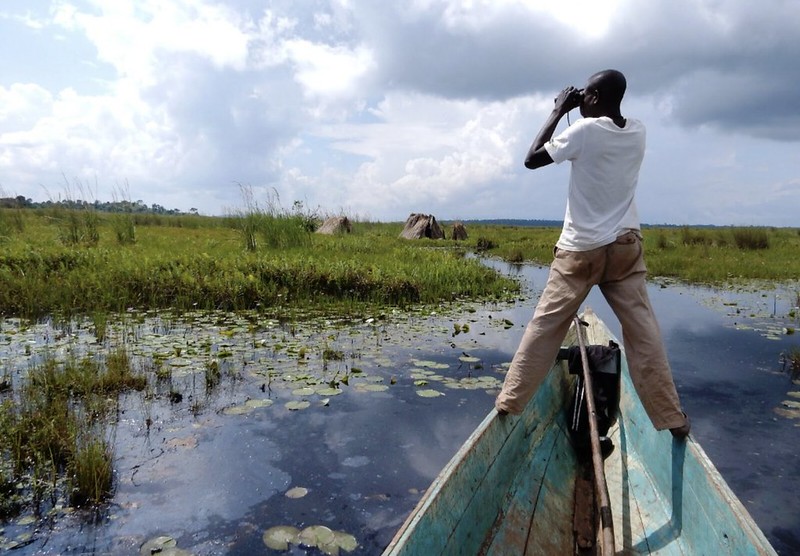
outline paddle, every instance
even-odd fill
[[[576,314],[574,321],[581,357],[589,426],[596,495],[599,500],[599,507],[602,541],[602,555],[615,555],[613,522],[608,490],[605,478],[603,460],[601,452],[593,390],[592,380],[583,332],[583,326],[589,326],[587,322],[583,321]]]

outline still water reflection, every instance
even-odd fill
[[[268,527],[323,525],[355,536],[360,546],[351,554],[379,554],[433,479],[492,406],[494,390],[523,332],[548,271],[542,267],[496,265],[499,270],[516,274],[528,285],[529,299],[512,306],[464,306],[437,314],[393,315],[346,324],[318,322],[296,325],[231,321],[229,317],[207,322],[145,318],[123,336],[142,361],[163,349],[180,351],[170,388],[183,390],[184,401],[176,405],[163,396],[145,400],[139,395],[127,396],[115,433],[117,489],[111,506],[93,521],[84,514],[56,512],[56,518],[33,525],[21,519],[0,525],[2,539],[27,539],[16,554],[138,554],[143,542],[160,535],[172,536],[179,547],[197,555],[270,553],[261,538]],[[724,292],[655,282],[649,289],[667,343],[678,389],[693,425],[693,433],[781,554],[800,554],[800,422],[775,413],[799,388],[781,368],[780,354],[798,345],[798,337],[782,330],[795,324],[788,316],[796,297],[793,291]],[[204,346],[223,363],[228,379],[210,393],[197,383],[203,350],[191,347]],[[25,367],[27,355],[37,355],[8,338],[0,349],[5,364]],[[618,324],[599,293],[592,293],[587,302],[618,336]],[[337,392],[297,393],[312,377],[335,384]],[[272,404],[240,415],[227,411],[251,399]],[[289,412],[284,403],[301,398],[310,402],[308,409]],[[291,499],[284,494],[296,485],[308,489],[308,495]],[[33,331],[39,346],[53,330]],[[418,396],[421,388],[445,394],[432,398]],[[288,554],[319,554],[292,546]],[[323,347],[341,356],[332,359],[321,356]]]

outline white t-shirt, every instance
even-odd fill
[[[572,251],[586,251],[612,243],[619,236],[630,230],[640,230],[640,225],[634,198],[646,142],[646,129],[640,121],[628,118],[625,127],[620,128],[608,117],[579,119],[562,133],[545,144],[545,148],[556,164],[568,160],[572,162],[566,212],[562,232],[556,247]]]

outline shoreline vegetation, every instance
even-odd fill
[[[76,317],[92,320],[98,343],[106,343],[105,326],[126,311],[253,311],[259,315],[291,320],[314,315],[362,316],[374,312],[462,301],[512,302],[521,296],[519,283],[483,265],[472,253],[516,263],[549,264],[560,228],[468,223],[468,240],[406,240],[399,237],[404,223],[354,222],[351,233],[325,235],[313,233],[322,219],[296,202],[290,210],[280,209],[275,202],[263,208],[246,195],[246,211],[223,217],[206,217],[195,214],[107,213],[86,207],[0,208],[0,315],[19,323],[46,319],[67,324]],[[32,362],[24,376],[0,367],[0,521],[28,512],[39,516],[45,501],[66,498],[71,505],[97,507],[113,494],[113,427],[120,396],[127,392],[152,392],[159,365],[143,370],[132,364],[125,345],[108,346],[107,356],[52,358]],[[796,280],[800,273],[800,230],[780,228],[732,228],[648,227],[643,232],[650,276],[723,287],[752,280],[782,282]],[[206,372],[206,383],[213,385],[219,372],[211,365]],[[4,324],[6,336],[15,334]]]
[[[464,255],[469,251],[515,263],[549,264],[559,228],[480,224],[469,225],[469,240],[405,240],[398,237],[404,223],[355,222],[352,232],[329,236],[312,233],[321,221],[297,202],[291,210],[263,209],[252,202],[243,213],[222,217],[208,217],[190,214],[104,213],[89,209],[48,208],[40,209],[0,208],[0,315],[27,318],[122,312],[132,308],[141,310],[254,309],[276,315],[302,309],[354,314],[377,305],[406,307],[412,304],[433,304],[460,299],[501,299],[518,294],[518,285]],[[800,229],[753,227],[646,227],[643,232],[649,275],[720,287],[749,280],[783,282],[800,277]]]

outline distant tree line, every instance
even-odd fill
[[[154,203],[148,206],[142,200],[130,201],[126,200],[101,202],[96,200],[92,202],[76,199],[70,199],[54,201],[35,202],[29,198],[20,195],[15,197],[0,197],[0,208],[58,208],[92,210],[100,212],[119,213],[146,213],[170,215],[197,214],[198,210],[192,207],[189,212],[185,213],[178,209],[168,209],[161,205]]]

